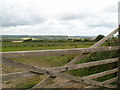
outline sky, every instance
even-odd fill
[[[1,35],[67,35],[72,36],[76,35],[83,36],[96,36],[100,34],[106,35],[110,33],[112,31],[117,28],[118,24],[118,1],[120,0],[0,0],[0,21],[1,25],[0,27],[2,31]]]

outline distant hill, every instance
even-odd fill
[[[4,40],[8,40],[6,39],[11,40],[21,40],[23,38],[35,38],[41,40],[65,40],[70,39],[83,38],[87,38],[92,39],[96,37],[94,36],[71,36],[57,35],[2,35],[2,39]]]
[[[92,39],[96,38],[96,36],[74,36],[72,37],[79,38],[83,38]]]

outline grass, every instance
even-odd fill
[[[2,73],[4,74],[16,72],[20,72],[24,70],[23,69],[17,68],[10,66],[8,66],[2,65]]]
[[[71,55],[59,56],[55,56],[39,57],[23,58],[13,58],[13,60],[23,63],[25,63],[31,65],[42,67],[55,67],[62,66],[69,62],[71,60],[79,54],[75,54],[77,55]],[[116,63],[112,63],[108,64],[102,65],[86,68],[78,69],[74,70],[66,71],[66,73],[76,76],[81,77],[97,73],[102,72],[106,70],[109,70],[113,68],[116,68]],[[79,63],[83,63],[93,61],[97,61],[103,59],[114,58],[118,55],[114,54],[116,53],[115,50],[113,54],[113,50],[112,52],[102,52],[89,54],[86,58],[82,59]],[[27,81],[26,79],[26,82],[17,83],[17,85],[15,85],[15,87],[20,88],[28,88],[32,87],[37,83],[39,82],[34,80],[36,79],[34,78],[30,78],[35,81],[33,82],[28,82],[29,80]],[[109,75],[95,79],[95,80],[100,81],[100,82],[105,80],[110,79],[116,76],[116,74],[113,74]],[[14,69],[11,69],[11,73],[13,70]],[[10,68],[9,71],[10,73]],[[98,57],[100,58],[97,58]]]
[[[114,63],[106,64],[94,66],[92,67],[90,67],[79,69],[68,71],[66,72],[70,74],[71,74],[75,76],[79,76],[82,77],[90,75],[101,72],[108,70],[110,70],[117,67],[117,63],[116,62]],[[77,63],[84,63],[94,61],[98,61],[107,59],[114,58],[118,57],[118,55],[117,51],[105,51],[107,52],[102,52],[92,53],[90,54],[79,62]],[[96,78],[95,80],[99,81],[103,81],[114,77],[117,75],[115,74],[110,74],[112,75],[103,76],[105,77]]]
[[[40,50],[55,49],[63,49],[78,48],[87,48],[94,44],[94,42],[23,42],[19,43],[7,42],[3,42],[2,45],[2,50],[3,52],[12,51],[20,51],[35,50]]]
[[[25,88],[25,90],[31,88],[41,81],[41,78],[38,76],[34,76],[36,77],[32,77],[28,79],[23,82],[18,82],[20,83],[15,84],[15,88]]]
[[[62,49],[79,48],[87,48],[93,45],[95,43],[93,42],[24,42],[20,43],[4,42],[2,48],[3,46],[3,52],[10,51],[19,51],[32,50],[36,50],[53,49]],[[11,58],[14,60],[19,62],[24,63],[31,65],[42,67],[56,67],[65,65],[67,63],[78,55],[80,54],[74,54],[76,55],[71,55],[57,56],[37,57],[19,58]],[[110,63],[112,64],[101,65],[87,68],[79,69],[69,71],[65,72],[75,76],[85,76],[90,75],[96,73],[102,72],[103,71],[113,69],[111,68],[116,68],[116,63]],[[102,52],[92,53],[90,54],[79,62],[77,63],[82,63],[101,60],[112,58],[114,58],[118,56],[116,51],[109,51],[107,52]],[[39,82],[39,79],[35,79],[40,77],[33,78],[35,77],[28,79],[23,82],[19,82],[16,84],[15,85],[16,88],[30,88],[32,87]],[[3,66],[3,73],[9,73],[13,72],[20,71],[12,67]],[[116,75],[116,74],[112,74],[100,78],[94,79],[98,81],[102,81],[115,77]]]
[[[51,56],[43,57],[45,56],[40,57],[42,56],[38,57],[34,57],[22,58],[13,58],[13,60],[23,63],[24,63],[36,66],[45,67],[56,67],[65,65],[67,63],[75,57],[77,55],[67,55],[63,56]]]
[[[9,88],[22,88],[22,90],[25,90],[30,88],[34,86],[47,77],[44,75],[40,75],[42,76],[35,76],[23,78],[19,78],[17,79],[4,82],[3,81],[3,86],[5,86]]]

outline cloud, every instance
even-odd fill
[[[2,20],[2,26],[4,27],[17,26],[21,25],[19,26],[24,25],[28,25],[42,23],[45,21],[46,21],[46,19],[42,17],[38,14],[37,14],[34,12],[33,11],[31,7],[30,9],[28,4],[24,5],[21,4],[25,2],[23,2],[20,4],[16,2],[11,2],[7,0],[6,1],[8,2],[2,2],[3,6],[2,4],[2,15],[0,17]]]
[[[82,19],[92,16],[94,16],[92,14],[83,12],[82,14],[82,12],[78,14],[72,13],[68,13],[61,16],[60,20],[69,20]]]
[[[87,25],[89,27],[95,28],[98,27],[104,27],[107,28],[105,27],[110,28],[115,28],[117,25],[117,16],[116,18],[112,18],[108,16],[103,15],[106,17],[102,17],[102,14],[101,16],[102,18],[97,17],[91,18],[87,18],[85,21],[86,24],[87,23]],[[112,17],[116,16],[118,15],[112,15]],[[109,19],[106,19],[107,16]],[[88,24],[87,22],[89,22]]]
[[[109,3],[108,0],[1,0],[0,3],[2,8],[0,8],[0,18],[2,18],[2,34],[20,34],[47,35],[97,35],[100,33],[105,34],[105,35],[109,33],[114,29],[117,27],[117,22],[118,18],[117,11],[117,4],[118,0],[109,0]]]
[[[8,27],[13,26],[29,25],[34,24],[42,23],[46,20],[45,19],[38,17],[34,17],[28,18],[30,17],[24,18],[26,17],[21,18],[16,16],[17,17],[14,16],[9,17],[11,18],[7,17],[1,18],[3,19],[2,26],[4,27],[8,26],[6,27],[10,26]]]

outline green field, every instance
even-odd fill
[[[10,51],[18,51],[33,50],[37,50],[54,49],[62,49],[79,48],[87,48],[93,45],[96,42],[72,42],[68,41],[66,42],[23,42],[19,43],[7,42],[3,42],[2,45],[2,50],[3,52]],[[56,67],[65,65],[67,63],[73,59],[80,54],[75,54],[73,55],[56,56],[38,57],[20,58],[13,58],[11,59],[22,63],[23,63],[36,66],[43,67]],[[30,88],[37,84],[40,81],[46,77],[44,76],[38,76],[36,77],[31,77],[24,79],[18,79],[17,81],[13,80],[5,82],[4,81],[3,87],[4,85],[6,86],[7,84],[7,87],[24,88]],[[101,65],[93,67],[80,69],[68,71],[65,73],[73,74],[71,75],[78,76],[84,76],[89,75],[100,72],[107,70],[109,70],[116,67],[117,64],[115,63],[111,63],[113,64]],[[105,59],[114,58],[118,56],[117,53],[118,55],[117,51],[113,51],[111,52],[106,52],[92,53],[90,54],[79,62],[80,63],[88,62],[93,61],[103,60]],[[5,66],[3,65],[3,73],[8,73],[24,71],[25,70],[14,68],[15,67]],[[102,81],[112,78],[116,76],[116,72],[115,74],[108,75],[101,78],[98,78],[95,80]],[[82,88],[84,86],[83,84]],[[55,80],[54,82],[56,82]]]
[[[3,42],[2,45],[2,50],[3,52],[10,51],[24,51],[28,50],[26,51],[31,50],[40,50],[55,49],[63,49],[78,48],[87,48],[94,44],[94,42],[19,42],[21,43],[15,42]]]

